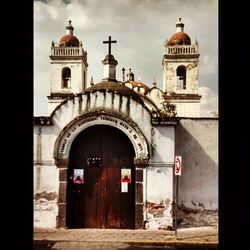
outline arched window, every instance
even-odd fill
[[[62,70],[62,88],[68,88],[70,87],[71,77],[71,72],[70,68],[66,67],[65,66]]]
[[[186,89],[186,67],[182,65],[178,67],[176,71],[177,71],[177,75],[176,90],[179,90]]]

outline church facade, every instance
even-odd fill
[[[159,89],[154,82],[152,87],[135,79],[130,68],[126,80],[124,73],[121,81],[116,78],[116,67],[118,63],[111,51],[111,44],[117,42],[110,37],[102,43],[108,44],[108,53],[103,60],[103,79],[95,85],[92,80],[87,87],[87,73],[88,69],[87,52],[74,34],[74,29],[70,20],[65,33],[57,44],[52,41],[50,59],[51,67],[50,94],[48,98],[49,116],[34,117],[34,227],[96,228],[135,229],[143,228],[156,229],[172,229],[174,225],[174,206],[178,184],[178,202],[177,221],[179,226],[217,225],[218,205],[218,118],[200,118],[200,96],[198,91],[199,47],[197,40],[193,45],[190,36],[184,32],[184,24],[179,18],[174,35],[164,42],[164,53],[162,61],[163,73],[163,90]],[[183,170],[178,182],[174,173],[175,167],[175,158],[182,155]]]

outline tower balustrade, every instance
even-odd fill
[[[52,47],[51,50],[51,55],[54,56],[82,56],[84,53],[83,49],[79,47],[75,48],[71,47]]]
[[[199,50],[198,45],[175,45],[173,46],[165,46],[164,50],[164,54],[167,55],[186,55],[199,54]]]

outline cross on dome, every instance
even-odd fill
[[[104,44],[108,44],[108,54],[110,57],[111,53],[111,43],[117,43],[116,39],[115,41],[114,39],[112,42],[111,37],[110,35],[108,41],[103,41]]]

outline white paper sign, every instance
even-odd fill
[[[73,182],[77,184],[81,184],[84,183],[84,169],[74,169],[74,171]]]
[[[121,169],[121,182],[124,182],[131,183],[131,169],[127,169],[123,168],[125,169]]]
[[[121,192],[128,192],[128,183],[126,182],[121,182]]]

